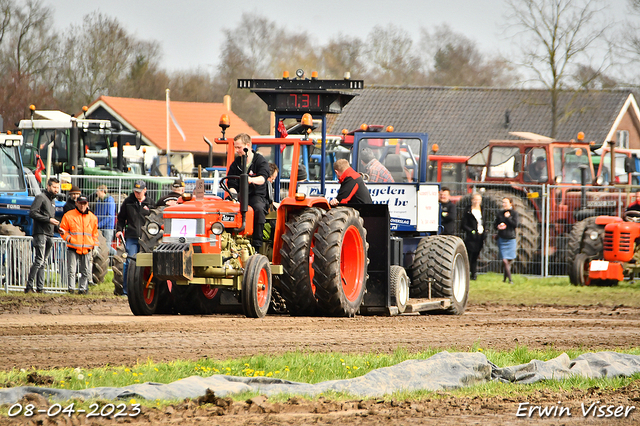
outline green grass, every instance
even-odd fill
[[[361,376],[374,369],[391,366],[410,359],[426,359],[440,351],[434,350],[412,353],[399,349],[390,354],[369,353],[365,354],[323,353],[294,352],[276,356],[259,355],[250,357],[220,361],[208,359],[196,361],[177,361],[166,363],[155,363],[150,360],[130,366],[111,366],[89,369],[69,368],[47,370],[27,369],[0,372],[0,384],[7,386],[28,386],[27,376],[35,372],[40,376],[50,376],[54,381],[49,387],[64,389],[81,389],[105,386],[119,387],[147,382],[168,383],[194,375],[206,377],[216,374],[222,374],[245,377],[271,377],[294,381],[313,383],[329,380],[351,378]],[[593,379],[573,378],[560,381],[548,381],[532,385],[520,385],[489,382],[454,391],[453,396],[491,396],[529,393],[540,389],[565,390],[574,388],[587,389],[594,386],[615,389],[640,379],[640,373],[629,378],[603,379]],[[532,350],[522,347],[509,351],[499,352],[473,345],[467,352],[483,352],[490,361],[500,367],[522,364],[534,359],[545,360],[555,358],[563,352],[554,349]],[[401,392],[388,396],[396,399],[419,399],[433,396],[435,392],[427,391]],[[332,393],[324,396],[336,399],[347,399],[353,397],[347,394]],[[572,358],[589,351],[582,349],[565,351]],[[640,356],[640,348],[631,348],[619,351]],[[237,400],[243,400],[256,394],[250,393],[233,396]],[[276,401],[288,399],[288,394],[269,399]]]
[[[513,285],[502,283],[502,274],[489,273],[478,275],[478,281],[471,281],[469,296],[470,303],[477,304],[486,303],[534,305],[538,304],[561,305],[594,305],[601,304],[607,306],[623,305],[633,307],[640,307],[640,281],[624,281],[613,287],[604,287],[588,286],[578,287],[570,284],[568,277],[564,276],[545,278],[540,278],[515,275]]]

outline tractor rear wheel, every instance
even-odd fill
[[[469,259],[463,242],[459,237],[439,235],[425,238],[420,241],[416,251],[412,268],[413,286],[415,297],[428,297],[429,284],[432,283],[431,294],[432,298],[449,298],[451,307],[441,311],[433,311],[428,313],[438,313],[460,315],[465,311],[468,300],[469,284]]]
[[[316,297],[321,311],[327,315],[353,317],[360,309],[366,290],[368,259],[368,245],[366,241],[366,231],[358,211],[347,207],[338,207],[328,211],[321,220],[315,235],[314,258],[313,265],[314,273],[313,282],[316,288]]]
[[[114,295],[123,295],[123,277],[124,263],[126,260],[126,255],[125,246],[121,244],[117,246],[116,253],[112,259],[112,265],[113,277],[112,281],[114,285]]]
[[[315,286],[313,282],[314,272],[313,267],[314,255],[313,250],[314,244],[314,235],[323,216],[324,210],[317,208],[311,208],[303,211],[288,221],[285,225],[285,231],[282,237],[282,247],[280,251],[283,268],[283,274],[280,279],[280,292],[285,301],[289,313],[294,316],[305,315],[309,316],[317,313],[318,303],[315,297]]]
[[[508,197],[513,200],[513,209],[518,213],[519,219],[516,236],[517,256],[511,270],[517,269],[517,271],[535,273],[540,265],[536,262],[537,254],[540,249],[540,224],[537,219],[534,211],[530,206],[520,195],[504,191],[487,190],[483,196],[481,208],[485,214],[485,232],[489,232],[494,222],[496,215],[502,208],[502,199]],[[491,238],[486,238],[484,247],[479,256],[478,266],[495,265],[491,270],[500,271],[502,262],[499,261],[497,242]]]
[[[144,218],[144,222],[141,228],[141,235],[139,241],[140,253],[153,253],[154,248],[161,243],[163,236],[163,231],[161,227],[163,223],[162,213],[165,207],[163,206],[155,209],[151,209],[149,214]],[[173,303],[170,292],[172,288],[171,282],[166,280],[161,281],[154,279],[158,299],[156,311],[157,314],[171,314],[173,311]],[[159,231],[155,234],[149,233],[148,226],[151,223],[157,223]]]
[[[128,266],[127,281],[128,293],[127,295],[130,308],[133,314],[137,316],[142,316],[153,315],[156,311],[158,306],[159,294],[156,287],[153,282],[151,267],[137,267],[135,259],[131,259]]]
[[[578,270],[575,266],[577,260],[577,256],[581,253],[585,254],[592,259],[602,258],[604,248],[603,244],[604,240],[604,226],[595,224],[596,217],[588,217],[574,224],[569,235],[568,242],[568,249],[566,257],[569,268],[569,277],[572,284],[577,285],[584,285],[579,281],[580,277],[574,273]]]
[[[405,270],[402,266],[396,265],[392,265],[390,268],[390,284],[389,282],[391,299],[391,305],[398,307],[398,313],[401,314],[405,312],[409,297],[409,279]]]
[[[100,231],[98,234],[98,238],[99,244],[97,252],[92,256],[93,261],[92,274],[93,283],[98,284],[102,283],[108,271],[109,257],[109,247],[106,240]]]
[[[272,276],[269,261],[265,255],[255,254],[250,256],[245,266],[245,270],[242,281],[242,304],[245,315],[250,318],[263,318],[266,314],[269,308],[272,291]]]

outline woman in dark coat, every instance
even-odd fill
[[[469,256],[471,280],[476,280],[477,276],[477,261],[480,253],[483,247],[486,233],[484,231],[485,222],[481,211],[482,196],[478,193],[473,193],[471,200],[471,204],[465,211],[462,222],[462,228],[465,234],[464,241]]]
[[[502,199],[503,209],[498,213],[494,222],[494,227],[498,232],[498,237],[497,242],[500,256],[503,262],[504,269],[503,282],[509,280],[509,283],[512,284],[511,269],[511,263],[516,257],[517,246],[516,243],[516,230],[518,223],[518,214],[513,208],[512,198],[506,197]]]

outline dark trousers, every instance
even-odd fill
[[[257,196],[250,196],[249,199],[249,204],[253,209],[254,216],[253,223],[252,245],[257,249],[262,246],[263,235],[264,225],[266,221],[265,208],[266,210],[266,201],[263,197]]]
[[[26,285],[26,289],[32,289],[37,276],[37,290],[42,291],[44,287],[45,263],[50,253],[53,246],[53,237],[42,234],[35,234],[32,239],[32,247],[35,253],[35,259],[30,269]]]
[[[470,276],[475,277],[477,273],[477,263],[480,252],[480,250],[476,250],[478,251],[468,251],[469,260],[470,264]]]

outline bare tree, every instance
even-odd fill
[[[356,37],[353,38],[341,34],[329,40],[328,44],[322,48],[320,58],[320,68],[318,71],[326,78],[342,78],[345,72],[349,72],[355,78],[364,78],[366,73],[366,68],[363,62],[365,51],[365,46],[363,41]]]
[[[511,66],[502,58],[493,58],[483,55],[478,49],[476,43],[462,34],[454,32],[448,25],[444,24],[435,28],[432,34],[423,27],[421,34],[419,45],[423,57],[428,59],[423,60],[424,71],[428,76],[428,84],[451,86],[465,86],[469,87],[478,86],[509,86],[515,82],[515,75]]]
[[[604,72],[610,62],[610,57],[606,53],[597,60],[599,43],[606,41],[606,35],[610,25],[602,21],[604,8],[599,0],[507,0],[510,12],[508,21],[520,42],[522,65],[533,74],[532,80],[543,84],[550,94],[551,127],[550,132],[552,137],[556,137],[558,124],[562,116],[559,104],[559,97],[562,90],[570,88],[571,79],[580,65],[587,63],[598,73]]]
[[[424,76],[421,72],[421,61],[414,53],[412,40],[406,31],[394,25],[384,28],[380,26],[374,27],[367,37],[367,64],[370,70],[370,77],[373,83],[410,85],[423,84]]]
[[[122,26],[117,19],[98,13],[92,13],[84,17],[82,25],[71,27],[65,40],[59,65],[59,76],[58,95],[67,110],[74,111],[96,99],[99,95],[112,95],[123,94],[127,86],[124,81],[131,76],[132,68],[142,65],[154,66],[160,57],[160,49],[157,42],[144,42],[134,39]]]

